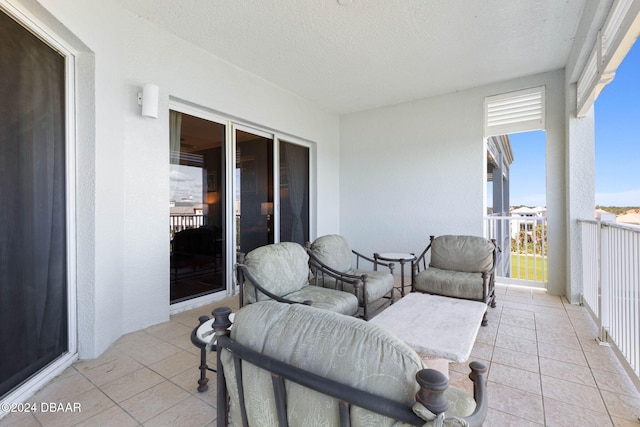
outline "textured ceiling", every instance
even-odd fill
[[[563,68],[567,60],[586,0],[488,0],[478,1],[426,0],[355,0],[345,7],[332,0],[119,0],[123,6],[139,16],[241,68],[334,112],[346,113],[413,100],[512,78]]]

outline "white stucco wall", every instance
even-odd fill
[[[547,195],[549,238],[549,291],[564,295],[566,265],[565,178],[564,73],[557,71],[403,104],[341,116],[340,175],[340,233],[346,236],[353,248],[367,253],[393,251],[420,253],[428,245],[428,235],[455,234],[483,234],[485,210],[484,205],[486,156],[483,141],[484,97],[546,84],[547,172]]]
[[[483,97],[539,85],[547,86],[547,198],[549,229],[549,290],[555,294],[575,293],[568,280],[577,277],[576,242],[567,237],[574,216],[567,208],[578,206],[583,215],[590,186],[584,187],[584,196],[572,197],[566,189],[581,181],[580,167],[575,173],[566,169],[586,160],[580,145],[569,149],[567,139],[580,138],[582,130],[589,132],[586,121],[571,129],[566,120],[564,72],[558,71],[339,117],[217,58],[157,28],[111,2],[96,0],[12,0],[18,7],[31,11],[70,43],[78,54],[77,103],[77,257],[79,337],[80,357],[95,357],[123,334],[169,319],[169,263],[166,232],[168,224],[168,108],[170,96],[255,124],[314,142],[317,165],[315,177],[317,215],[312,237],[335,232],[346,236],[354,248],[370,254],[376,251],[422,251],[430,234],[482,234],[484,229],[485,157],[483,138]],[[135,95],[149,81],[160,86],[160,115],[157,119],[141,118]]]
[[[338,177],[333,168],[338,164],[339,121],[337,116],[237,68],[155,27],[119,7],[117,3],[101,1],[42,0],[43,12],[37,2],[26,0],[15,4],[52,27],[62,28],[82,42],[78,56],[96,60],[78,72],[78,106],[85,106],[91,97],[90,108],[78,110],[79,126],[77,176],[81,181],[77,192],[78,218],[78,311],[79,353],[81,358],[90,358],[98,355],[123,334],[167,320],[169,316],[168,190],[169,150],[168,108],[170,96],[277,131],[314,142],[317,159],[316,181],[318,210],[315,232],[324,234],[339,227]],[[160,88],[159,118],[142,118],[135,96],[144,83],[156,83]]]

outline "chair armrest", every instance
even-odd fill
[[[360,269],[359,264],[361,258],[373,264],[374,271],[377,271],[377,266],[380,265],[386,267],[390,269],[391,274],[393,274],[394,264],[393,262],[387,262],[389,263],[382,262],[374,258],[365,255],[359,252],[352,249],[352,253],[356,256],[356,268]]]
[[[496,240],[495,239],[491,239],[492,243],[494,244],[493,259],[492,265],[490,269],[486,271],[483,272],[483,277],[488,277],[492,275],[494,273],[501,258],[501,251],[500,247],[496,244]]]
[[[426,255],[427,253],[430,249],[433,241],[435,237],[436,236],[432,235],[430,237],[430,243],[416,259],[413,263],[412,266],[412,274],[414,274],[420,272],[420,263],[421,261],[423,265],[423,269],[427,269],[426,260]]]
[[[334,269],[321,262],[311,250],[307,249],[307,253],[309,254],[309,264],[312,271],[319,270],[330,277],[340,280],[344,281],[352,285],[357,288],[361,287],[363,283],[367,280],[367,274],[358,275],[354,275],[342,272]]]
[[[256,290],[256,301],[257,299],[257,293],[258,291],[262,293],[268,297],[279,302],[291,304],[297,304],[312,305],[312,301],[306,300],[302,302],[290,300],[272,293],[260,285],[257,280],[253,277],[244,264],[237,263],[236,267],[239,272],[239,281],[240,293],[243,294],[244,290],[244,283],[246,279],[253,285]]]
[[[341,272],[330,267],[321,262],[309,248],[306,248],[309,258],[309,267],[314,277],[313,280],[315,285],[318,285],[319,275],[321,275],[323,279],[327,276],[335,280],[336,284],[335,289],[341,290],[347,292],[344,288],[345,283],[352,285],[354,289],[353,294],[360,300],[362,289],[366,286],[367,278],[367,274],[358,275],[354,275]]]
[[[416,380],[421,387],[416,395],[416,402],[431,412],[428,417],[424,417],[425,420],[431,421],[432,416],[436,416],[444,412],[444,419],[451,417],[459,417],[459,415],[446,412],[449,406],[449,402],[445,394],[445,392],[449,385],[449,381],[446,376],[439,371],[431,369],[422,369],[416,375]],[[461,419],[467,422],[469,426],[482,426],[488,410],[486,383],[487,367],[481,363],[474,361],[469,364],[471,371],[469,377],[473,383],[475,407],[473,413],[466,417],[461,417]]]

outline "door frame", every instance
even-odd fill
[[[236,229],[234,209],[234,197],[237,184],[235,177],[236,145],[236,131],[238,130],[273,139],[273,159],[274,211],[273,215],[274,233],[274,241],[279,242],[280,222],[279,173],[279,145],[281,141],[307,147],[309,151],[309,230],[310,241],[316,234],[316,192],[317,188],[316,179],[316,144],[311,141],[249,122],[184,100],[170,95],[168,108],[206,120],[225,125],[226,138],[224,151],[226,164],[225,195],[225,204],[227,212],[225,212],[225,268],[226,273],[225,282],[225,290],[201,297],[174,304],[169,304],[170,314],[174,314],[214,302],[238,293],[234,272],[237,254]]]
[[[48,364],[27,380],[1,399],[0,403],[17,402],[23,402],[62,372],[78,359],[77,279],[77,227],[76,218],[77,214],[76,201],[76,136],[77,132],[76,123],[76,64],[78,52],[65,42],[64,38],[60,36],[41,20],[28,11],[5,0],[0,0],[0,13],[5,13],[51,48],[65,58],[65,192],[66,239],[67,297],[66,303],[67,327],[67,351]],[[4,415],[4,411],[0,411],[0,419]]]

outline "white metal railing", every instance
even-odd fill
[[[600,328],[600,339],[613,344],[629,365],[630,369],[640,378],[640,228],[605,222],[581,220],[583,276],[583,286],[582,301],[590,309]]]
[[[204,224],[204,215],[200,214],[182,214],[178,215],[172,214],[170,217],[170,239],[173,239],[174,235],[179,232],[185,229],[202,227]]]
[[[487,237],[495,240],[502,250],[499,264],[497,268],[496,275],[500,283],[522,285],[546,288],[548,274],[547,269],[547,222],[546,217],[492,216],[487,216]]]

